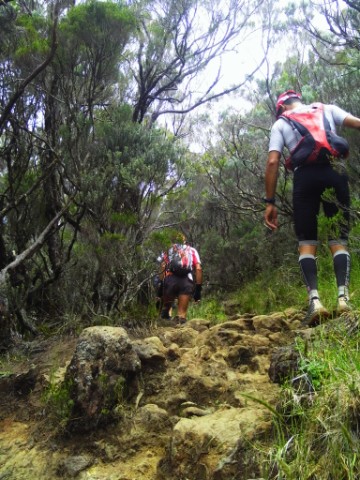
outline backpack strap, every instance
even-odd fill
[[[307,133],[307,129],[302,125],[298,122],[295,122],[291,117],[292,113],[297,113],[299,112],[294,112],[290,111],[285,111],[281,114],[279,118],[283,118],[285,120],[290,124],[293,129],[297,131],[303,136]],[[326,117],[325,116],[324,108],[324,104],[323,104],[319,102],[311,103],[308,107],[314,110],[318,110],[323,113],[324,123],[325,129],[327,129],[331,130],[330,125]],[[310,113],[308,112],[303,112],[306,113]]]

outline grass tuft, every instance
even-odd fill
[[[274,419],[275,429],[275,442],[267,452],[269,469],[266,474],[273,480],[354,480],[360,478],[360,332],[348,334],[345,323],[340,323],[321,331],[305,346],[298,344],[301,356],[300,371],[307,376],[312,387],[300,395],[294,383],[290,382],[283,386],[283,393]]]

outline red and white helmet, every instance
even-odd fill
[[[281,111],[280,107],[290,98],[297,98],[301,101],[301,94],[296,92],[293,90],[288,90],[279,95],[279,96],[277,100],[276,107],[276,118],[280,117]]]

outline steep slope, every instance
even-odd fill
[[[63,378],[66,367],[73,356],[77,341],[75,337],[37,341],[18,347],[17,358],[12,357],[8,367],[14,373],[4,372],[1,382],[0,478],[15,480],[60,478],[136,480],[164,479],[171,480],[250,479],[261,475],[253,442],[271,437],[271,416],[264,403],[275,405],[279,387],[269,379],[270,357],[275,348],[289,344],[299,332],[302,313],[288,310],[267,316],[235,315],[225,323],[213,326],[207,321],[195,318],[182,327],[154,325],[142,338],[129,336],[134,348],[140,355],[142,365],[137,394],[118,405],[120,421],[102,429],[83,434],[60,435],[52,411],[44,406],[43,397],[48,386]]]

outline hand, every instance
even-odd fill
[[[193,296],[195,302],[199,302],[201,299],[201,295],[202,285],[198,284],[196,284]]]
[[[271,230],[275,230],[278,228],[278,224],[277,209],[275,205],[270,203],[266,203],[265,218],[265,223]]]

